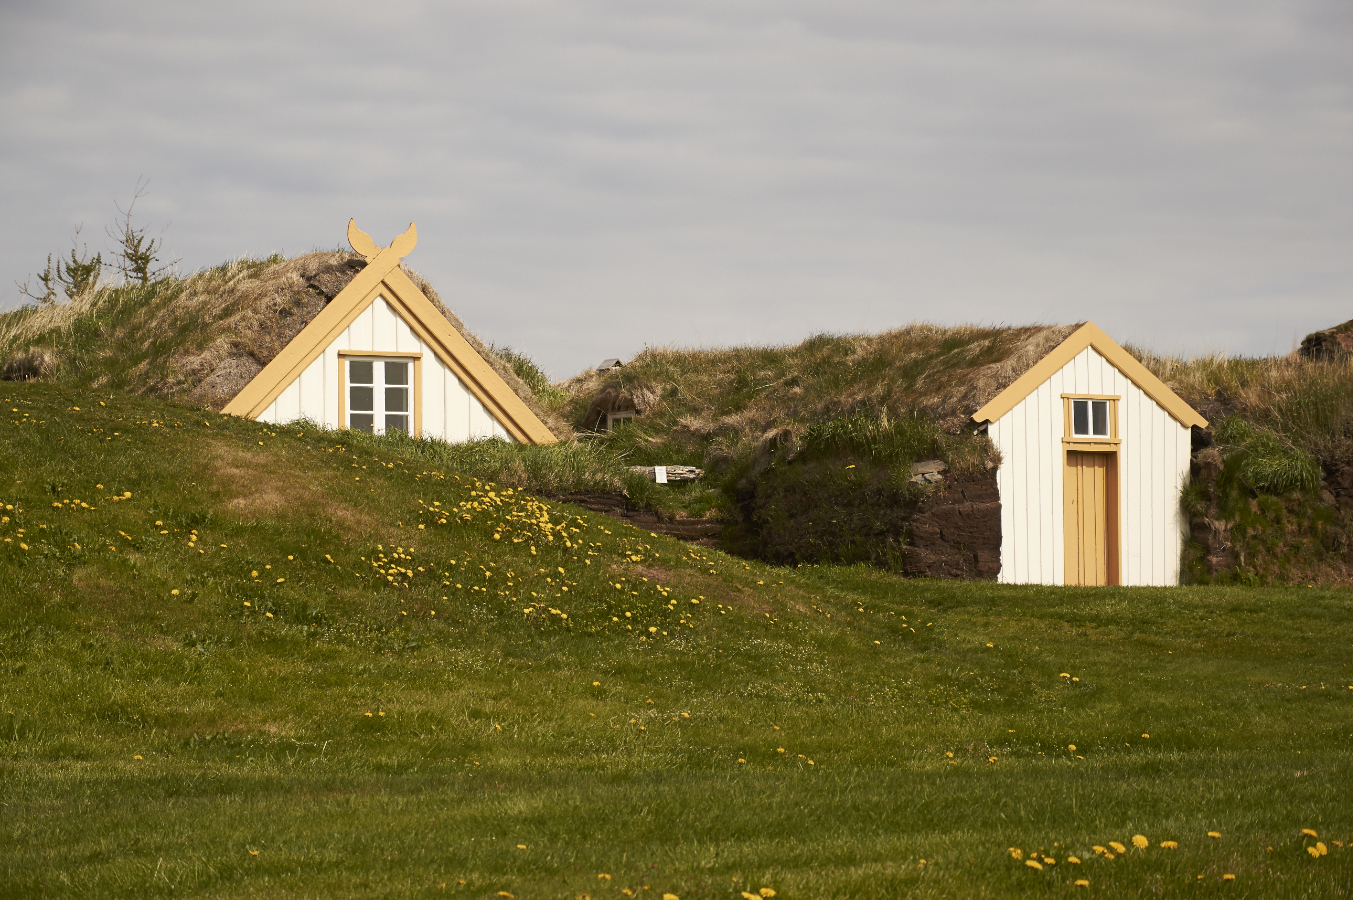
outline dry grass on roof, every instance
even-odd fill
[[[23,309],[0,315],[0,355],[5,379],[57,381],[163,397],[220,410],[292,340],[366,265],[354,252],[312,252],[295,258],[241,259],[182,278],[168,278],[151,284],[98,289],[60,306]],[[405,266],[404,272],[468,342],[559,438],[570,437],[571,431],[546,410],[508,363],[496,355],[450,311],[427,281]]]
[[[755,437],[780,427],[793,427],[861,412],[892,417],[921,412],[954,434],[972,426],[970,415],[1021,375],[1076,329],[1077,325],[1012,327],[942,326],[919,323],[875,335],[818,335],[794,346],[703,349],[648,348],[620,369],[580,375],[562,385],[571,399],[566,409],[575,426],[589,428],[606,408],[637,407],[649,421],[664,422],[670,432],[698,439]]]
[[[1227,416],[1234,415],[1274,431],[1325,460],[1349,453],[1353,441],[1353,354],[1336,355],[1314,360],[1295,352],[1283,356],[1249,357],[1214,354],[1190,359],[1156,355],[1132,346],[1125,348],[1214,426]]]

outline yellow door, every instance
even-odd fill
[[[1064,526],[1065,530],[1065,582],[1069,585],[1105,585],[1118,583],[1117,548],[1117,486],[1116,453],[1068,451],[1065,472]]]

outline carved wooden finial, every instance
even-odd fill
[[[350,244],[355,251],[365,257],[368,261],[373,259],[382,252],[382,248],[374,242],[372,238],[356,226],[355,219],[350,219],[348,230],[348,239]],[[396,258],[402,258],[413,250],[417,242],[417,234],[415,224],[411,222],[409,228],[402,234],[394,239],[388,249],[394,250]]]
[[[380,250],[371,237],[357,227],[354,219],[350,219],[347,232],[349,242],[353,250],[370,260],[378,254]]]

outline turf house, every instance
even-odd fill
[[[1180,583],[1181,553],[1190,528],[1179,499],[1190,474],[1192,426],[1207,427],[1205,419],[1093,323],[1086,323],[972,416],[984,427],[1003,459],[996,473],[1001,504],[1001,581],[1015,583],[1102,585],[1172,585]]]
[[[348,235],[351,244],[367,263],[304,327],[226,406],[223,412],[279,425],[304,418],[330,427],[363,429],[380,434],[396,431],[453,442],[494,437],[521,443],[547,444],[556,436],[404,272],[399,262],[416,244],[415,226],[382,249],[350,221]]]

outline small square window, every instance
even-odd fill
[[[1077,437],[1102,437],[1106,438],[1110,437],[1109,416],[1109,400],[1072,399],[1072,436]]]
[[[374,433],[411,432],[413,405],[410,370],[414,364],[407,360],[348,359],[347,363],[348,389],[348,428]]]

